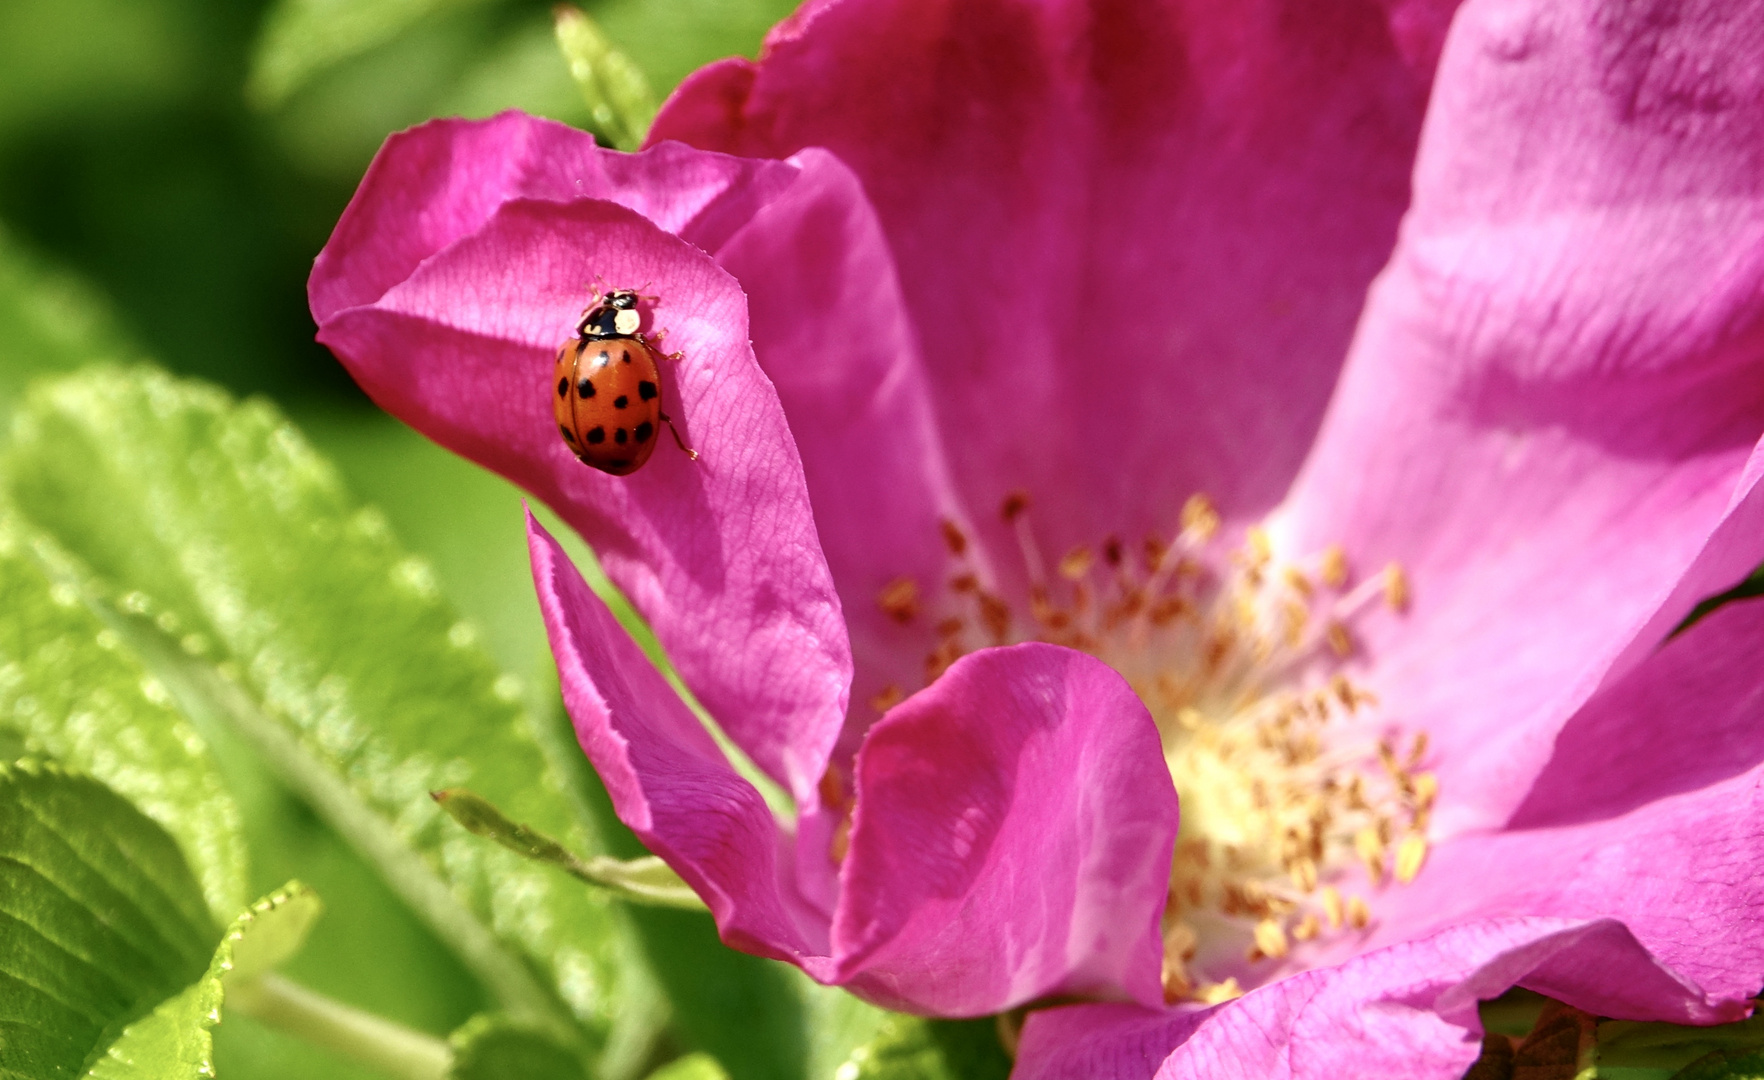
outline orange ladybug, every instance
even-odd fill
[[[698,453],[686,447],[668,416],[661,409],[661,383],[657,352],[639,329],[642,315],[636,308],[641,295],[631,289],[606,292],[584,312],[573,337],[558,350],[553,379],[555,415],[563,440],[583,463],[615,475],[628,475],[642,466],[651,456],[659,424],[667,424],[680,448],[695,460]]]

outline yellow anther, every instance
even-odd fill
[[[949,587],[952,592],[959,594],[963,594],[977,590],[979,585],[976,575],[969,573],[962,573],[952,577],[949,582]]]
[[[917,583],[913,578],[903,576],[892,581],[882,589],[878,597],[878,603],[882,610],[896,621],[902,623],[910,622],[918,612],[919,602],[919,592]]]
[[[1339,658],[1345,659],[1353,653],[1353,641],[1345,625],[1339,622],[1330,624],[1326,632],[1326,640],[1332,652]]]
[[[1029,498],[1026,492],[1016,491],[1007,495],[1001,504],[1000,512],[1002,519],[1008,523],[1014,522],[1019,515],[1029,508]]]
[[[873,696],[870,703],[877,712],[885,712],[895,706],[903,699],[904,695],[898,686],[890,684]]]
[[[1429,744],[1429,738],[1427,732],[1418,732],[1414,737],[1408,757],[1407,768],[1412,771],[1425,757]]]
[[[1431,809],[1438,792],[1438,779],[1432,772],[1416,774],[1413,778],[1413,796],[1417,809],[1423,811]]]
[[[1318,873],[1316,864],[1312,859],[1305,857],[1295,859],[1289,867],[1289,874],[1294,884],[1301,892],[1308,893],[1316,888],[1318,880]]]
[[[1321,893],[1321,903],[1328,926],[1332,930],[1338,929],[1343,925],[1344,919],[1343,901],[1339,892],[1334,886],[1326,886]]]
[[[1263,955],[1273,959],[1281,959],[1287,955],[1289,948],[1287,936],[1280,924],[1272,919],[1264,918],[1255,926],[1254,939],[1257,947]]]
[[[1005,644],[1010,626],[1010,613],[1008,605],[998,598],[982,591],[978,596],[982,619],[992,636],[995,644]]]
[[[1245,553],[1252,567],[1259,567],[1267,564],[1272,557],[1272,544],[1268,533],[1261,526],[1252,526],[1245,531]]]
[[[1197,493],[1187,499],[1181,511],[1180,520],[1182,531],[1200,542],[1207,542],[1217,533],[1221,519],[1210,498],[1206,495]]]
[[[1305,574],[1297,568],[1288,566],[1284,571],[1283,577],[1288,587],[1294,592],[1307,599],[1313,594],[1313,587],[1311,582]]]
[[[1338,545],[1331,545],[1323,552],[1319,573],[1324,584],[1332,589],[1340,589],[1346,584],[1349,574],[1348,564],[1344,550]]]
[[[1370,918],[1369,908],[1364,899],[1358,896],[1349,898],[1347,905],[1347,922],[1350,927],[1357,930],[1365,928],[1369,924]]]
[[[1412,882],[1421,870],[1427,856],[1428,846],[1425,836],[1419,833],[1409,833],[1399,844],[1395,860],[1394,875],[1397,882],[1404,884]]]
[[[1377,829],[1373,827],[1365,827],[1356,832],[1354,839],[1355,851],[1362,861],[1372,882],[1376,884],[1382,881],[1385,859],[1385,844]]]
[[[1194,991],[1193,984],[1186,971],[1184,964],[1166,953],[1163,962],[1161,974],[1163,997],[1166,1005],[1173,1005],[1189,998]]]
[[[1194,993],[1195,998],[1205,1004],[1212,1005],[1221,1004],[1242,996],[1243,992],[1235,977],[1230,977],[1222,982],[1203,984]]]
[[[1062,577],[1074,582],[1080,581],[1089,575],[1094,565],[1094,555],[1088,546],[1079,545],[1066,554],[1058,563],[1058,570]]]
[[[947,639],[959,636],[965,627],[964,621],[958,617],[949,617],[938,622],[936,629],[937,634],[940,639]]]
[[[1320,923],[1314,913],[1306,913],[1292,929],[1292,937],[1299,942],[1309,941],[1317,937],[1321,931]]]
[[[1196,932],[1185,922],[1179,922],[1173,924],[1164,935],[1163,944],[1166,956],[1174,957],[1185,962],[1194,956],[1198,945]]]
[[[1149,572],[1156,573],[1161,567],[1168,549],[1167,544],[1160,538],[1154,535],[1146,537],[1144,543],[1144,558],[1146,566]]]
[[[1390,608],[1400,612],[1406,610],[1410,600],[1410,590],[1407,576],[1400,563],[1392,562],[1385,567],[1383,573],[1383,585],[1385,601]]]
[[[945,543],[952,554],[959,557],[965,554],[967,546],[967,538],[963,532],[956,523],[946,518],[940,521],[940,529]]]

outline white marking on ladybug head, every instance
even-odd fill
[[[634,334],[639,328],[641,321],[641,316],[639,311],[627,309],[617,311],[614,320],[614,328],[617,333],[623,335]]]

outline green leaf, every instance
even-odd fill
[[[0,766],[0,938],[0,1019],[7,1034],[0,1042],[0,1073],[39,1077],[73,1077],[129,1023],[140,1018],[202,973],[218,936],[199,887],[172,838],[127,801],[93,778],[70,774],[51,764]]]
[[[964,1021],[939,1021],[907,1016],[896,1016],[889,1020],[875,1040],[857,1049],[837,1072],[840,1080],[1005,1080],[1012,1066],[999,1041],[996,1022],[991,1019]]]
[[[439,599],[430,568],[398,548],[379,513],[354,506],[327,465],[267,403],[234,404],[217,391],[150,371],[106,368],[39,385],[19,413],[3,468],[15,506],[60,549],[85,588],[114,602],[122,634],[195,718],[240,732],[287,783],[379,868],[392,887],[459,956],[511,1015],[567,1041],[583,1037],[570,1018],[581,1020],[592,1043],[611,1038],[613,1024],[653,1025],[634,967],[620,951],[617,907],[566,877],[473,837],[446,821],[427,794],[430,789],[468,783],[524,822],[592,851],[520,708],[520,680],[499,673],[477,642],[477,632]]]
[[[555,10],[555,35],[570,73],[579,88],[588,107],[593,128],[608,137],[618,149],[635,150],[640,146],[657,112],[656,100],[641,70],[631,60],[613,46],[593,20],[576,7],[561,3]]]
[[[1597,1024],[1597,1076],[1616,1080],[1651,1080],[1682,1075],[1694,1063],[1711,1068],[1731,1054],[1733,1061],[1742,1061],[1764,1048],[1764,1015],[1737,1022],[1709,1027],[1689,1027],[1657,1022],[1607,1021]]]
[[[448,1076],[457,1080],[504,1080],[509,1077],[524,1080],[586,1080],[589,1075],[578,1058],[540,1032],[513,1022],[502,1016],[484,1015],[474,1018],[449,1037],[454,1057]]]
[[[1764,1080],[1764,1049],[1715,1051],[1697,1060],[1672,1076],[1672,1080]]]
[[[73,586],[51,581],[20,537],[15,522],[0,517],[0,674],[0,728],[17,734],[24,752],[45,754],[78,771],[91,774],[130,801],[174,836],[201,883],[210,911],[222,920],[244,904],[245,853],[238,813],[207,748],[189,722],[173,708],[165,688],[122,645],[120,638],[84,605]]]
[[[416,25],[450,9],[480,5],[494,0],[280,0],[265,18],[261,39],[256,49],[246,87],[247,100],[259,108],[274,108],[318,73],[393,40]]]
[[[91,1080],[153,1080],[214,1075],[211,1029],[221,1020],[223,1002],[230,990],[245,989],[246,982],[260,978],[297,951],[322,908],[316,895],[296,881],[255,903],[236,919],[213,952],[206,972],[176,995],[159,1004],[148,1016],[129,1025],[93,1064],[86,1075]]]

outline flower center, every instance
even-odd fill
[[[1348,674],[1358,651],[1356,630],[1365,620],[1406,610],[1409,585],[1397,564],[1359,582],[1340,547],[1287,561],[1276,557],[1265,531],[1251,527],[1234,547],[1223,541],[1219,516],[1205,495],[1189,499],[1171,536],[1149,536],[1135,549],[1116,538],[1077,547],[1050,563],[1037,547],[1025,494],[1007,497],[1000,514],[1014,533],[1029,594],[1022,611],[986,585],[961,528],[945,521],[943,535],[957,565],[948,580],[928,596],[912,578],[896,579],[877,598],[897,622],[927,624],[933,635],[924,666],[927,684],[973,648],[1038,640],[1080,649],[1106,661],[1130,681],[1157,725],[1182,812],[1165,918],[1165,999],[1222,1002],[1275,972],[1302,944],[1365,929],[1372,918],[1367,889],[1412,880],[1426,859],[1428,818],[1437,793],[1423,732],[1406,738],[1376,718],[1377,698]],[[884,711],[904,696],[891,686],[871,703]]]

